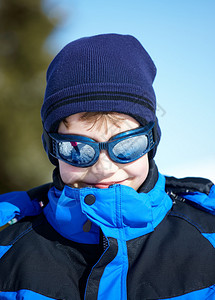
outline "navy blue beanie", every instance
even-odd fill
[[[152,121],[156,122],[156,128],[155,133],[157,144],[151,152],[151,158],[154,157],[161,133],[156,116],[156,100],[154,91],[152,86],[156,73],[156,68],[152,60],[146,51],[137,39],[130,35],[110,34],[98,35],[79,39],[70,43],[63,48],[52,61],[47,72],[47,85],[41,115],[44,128],[47,132],[57,132],[60,121],[73,114],[81,112],[95,112],[100,111],[117,112],[127,114],[136,119],[141,125],[145,126],[148,122]],[[43,140],[45,150],[48,152],[44,139]]]

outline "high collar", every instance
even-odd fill
[[[147,193],[154,188],[155,184],[157,183],[158,177],[158,169],[156,165],[154,160],[149,160],[149,171],[147,177],[141,186],[139,187],[138,192],[141,193]]]
[[[139,193],[130,187],[121,185],[113,185],[106,189],[88,188],[76,189],[65,185],[62,191],[58,190],[55,186],[51,188],[48,195],[49,199],[49,204],[45,207],[44,212],[48,221],[60,234],[69,239],[77,242],[94,244],[99,243],[99,232],[101,228],[105,236],[116,238],[123,232],[123,239],[129,240],[148,233],[152,231],[162,220],[172,205],[172,201],[165,192],[165,177],[159,173],[158,179],[153,189],[146,193]],[[89,223],[89,219],[93,224]]]

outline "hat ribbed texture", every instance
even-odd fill
[[[83,38],[72,42],[65,46],[52,61],[47,72],[47,85],[41,113],[44,128],[48,132],[56,132],[58,128],[60,121],[70,115],[81,112],[100,111],[114,111],[130,115],[139,121],[142,125],[146,125],[149,121],[155,121],[156,103],[155,94],[152,86],[156,73],[156,67],[148,54],[136,38],[130,35],[108,34],[94,36]],[[160,135],[160,129],[157,125],[157,138],[159,143]]]

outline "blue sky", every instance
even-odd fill
[[[49,16],[61,14],[64,20],[54,31],[48,40],[46,45],[53,54],[57,53],[65,44],[80,37],[103,33],[113,33],[131,34],[138,38],[153,59],[157,67],[157,76],[154,84],[158,105],[157,113],[162,131],[162,137],[156,157],[156,161],[160,171],[165,174],[178,177],[193,176],[207,177],[215,182],[215,91],[215,0],[209,0],[110,0],[106,1],[98,0],[44,0],[44,9]]]

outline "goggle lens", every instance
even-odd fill
[[[95,150],[90,145],[80,142],[61,142],[59,143],[58,144],[58,150],[60,157],[64,160],[74,164],[79,165],[87,164],[91,162],[95,156]]]
[[[148,137],[145,135],[139,135],[141,136],[137,136],[131,137],[121,141],[114,146],[112,150],[113,154],[119,159],[123,161],[132,161],[137,159],[142,156],[144,152],[145,152],[148,146]]]

